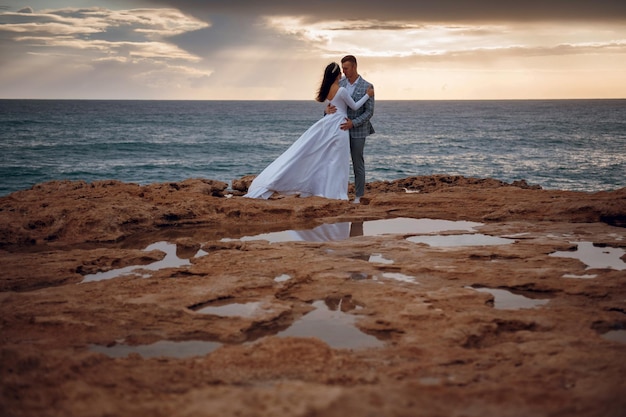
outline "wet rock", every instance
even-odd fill
[[[253,177],[234,180],[230,194],[226,183],[200,179],[143,186],[115,181],[86,182],[54,181],[0,198],[0,373],[2,380],[0,415],[212,415],[235,416],[458,415],[505,416],[523,415],[618,416],[626,408],[624,344],[619,337],[626,324],[626,286],[623,269],[589,267],[582,258],[550,256],[559,251],[575,252],[579,242],[593,242],[601,255],[623,258],[626,247],[626,189],[592,193],[540,189],[521,180],[510,184],[495,180],[436,175],[367,184],[366,205],[326,199],[273,196],[269,201],[242,198]],[[369,233],[370,222],[405,218],[476,222],[473,231],[461,226],[434,233],[399,228],[392,233]],[[411,242],[412,235],[471,235],[507,238],[507,244],[440,246]],[[202,307],[252,304],[256,310],[239,315],[204,314]],[[210,344],[212,350],[191,356],[154,352],[160,346],[174,347]],[[377,343],[363,347],[336,348],[330,342],[352,334]],[[532,301],[502,308],[498,297],[503,293]],[[345,224],[344,236],[319,233],[319,226]],[[103,280],[84,281],[86,275],[117,270],[122,273]],[[120,346],[130,353],[115,357],[107,353]],[[334,326],[336,318],[348,319],[349,328]],[[311,336],[309,325],[325,331],[320,337]],[[271,232],[283,238],[272,241],[262,238]],[[140,355],[145,346],[152,346],[150,358]]]

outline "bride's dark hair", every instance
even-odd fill
[[[326,99],[330,90],[331,85],[334,83],[337,77],[341,72],[341,68],[338,64],[333,62],[328,65],[325,69],[323,79],[316,98],[317,102],[324,102]]]

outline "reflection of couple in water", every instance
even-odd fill
[[[366,135],[374,133],[370,120],[374,111],[374,91],[371,85],[359,76],[355,57],[348,55],[341,60],[342,64],[332,63],[325,68],[323,79],[316,100],[328,103],[324,116],[303,133],[291,146],[260,173],[251,184],[245,197],[266,199],[276,192],[283,194],[297,194],[303,197],[317,196],[335,199],[348,200],[349,163],[352,158],[355,180],[355,203],[359,203],[364,192],[365,176],[363,153]],[[346,77],[341,77],[342,69]]]
[[[328,309],[332,311],[338,311],[347,312],[355,309],[357,306],[356,302],[353,300],[351,295],[346,295],[344,296],[330,296],[324,299],[324,302]]]
[[[339,241],[354,237],[363,235],[363,222],[342,222],[340,223],[324,224],[309,230],[294,230],[289,232],[297,236],[298,240],[314,242]]]
[[[354,222],[350,223],[350,228],[349,237],[363,236],[363,223],[362,221],[360,222]]]

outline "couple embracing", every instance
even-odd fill
[[[350,54],[341,59],[341,65],[332,62],[325,69],[322,82],[315,100],[327,103],[324,116],[303,133],[294,143],[255,178],[244,197],[268,199],[275,192],[282,194],[298,194],[303,197],[310,196],[317,196],[335,199],[348,200],[347,192],[349,176],[349,166],[351,157],[355,179],[355,198],[353,202],[358,204],[364,193],[365,183],[365,170],[363,153],[366,137],[375,132],[369,120],[374,114],[374,87],[358,75],[356,58]],[[342,70],[345,77],[341,76]]]

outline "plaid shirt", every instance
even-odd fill
[[[375,133],[370,120],[374,113],[374,97],[370,97],[362,107],[355,111],[348,107],[347,112],[348,118],[352,119],[353,127],[349,132],[351,138],[364,138],[369,135]],[[370,84],[360,76],[355,84],[352,96],[355,102],[362,98],[366,93],[366,91]],[[345,77],[340,80],[340,86],[347,87],[348,81]]]

